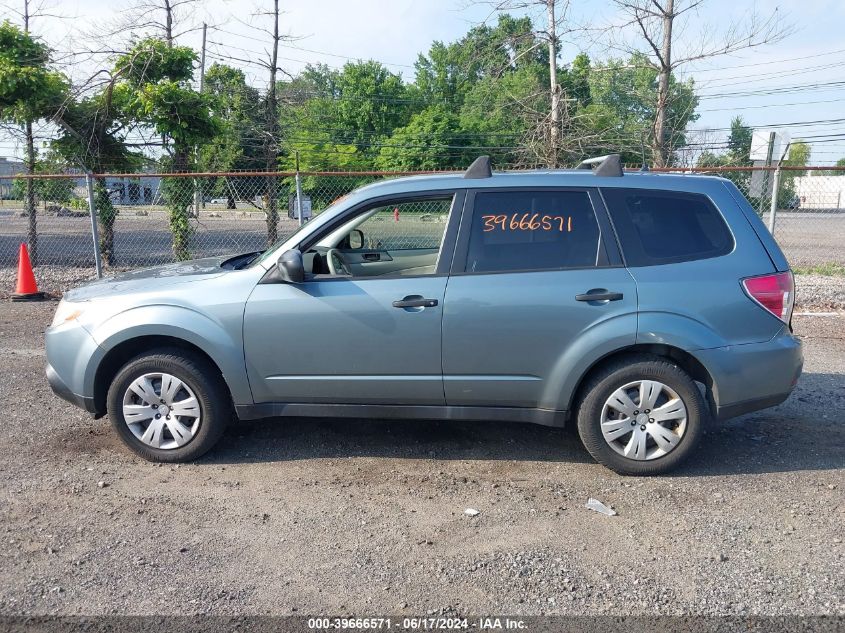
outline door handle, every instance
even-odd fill
[[[380,259],[380,254],[378,253],[364,253],[362,256],[363,259],[367,261],[379,261]]]
[[[405,298],[401,300],[397,300],[392,302],[393,307],[399,308],[428,307],[436,307],[438,304],[438,300],[419,297],[414,298]]]
[[[590,291],[584,294],[579,294],[575,297],[577,301],[584,301],[588,302],[597,301],[615,301],[623,299],[623,294],[618,292],[609,292],[602,289],[594,291]]]

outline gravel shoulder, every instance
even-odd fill
[[[175,467],[142,463],[121,446],[106,419],[95,421],[52,395],[43,376],[43,332],[56,305],[0,303],[0,396],[4,412],[0,435],[0,532],[0,614],[388,614],[680,614],[845,615],[843,536],[845,517],[845,317],[796,317],[794,326],[805,342],[806,370],[793,396],[781,406],[710,427],[691,465],[669,477],[622,478],[593,463],[571,432],[517,424],[308,420],[233,423],[219,448],[196,463]],[[592,496],[617,509],[618,517],[608,517],[583,508]],[[481,511],[477,517],[466,516],[466,507]]]

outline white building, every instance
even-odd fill
[[[824,210],[845,209],[845,172],[841,175],[812,175],[796,177],[793,182],[796,194],[800,200],[799,209],[815,209]]]

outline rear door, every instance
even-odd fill
[[[469,193],[445,298],[443,321],[443,361],[445,397],[448,405],[526,407],[564,411],[569,403],[563,388],[567,379],[583,370],[582,363],[603,351],[635,343],[637,298],[635,282],[624,267],[602,203],[595,190],[582,188],[525,189],[479,190]]]

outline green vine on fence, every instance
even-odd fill
[[[169,225],[172,237],[173,254],[177,261],[187,260],[191,258],[189,243],[194,230],[190,220],[190,209],[193,199],[193,187],[191,179],[185,178],[165,178],[162,183],[165,200],[169,213]]]

